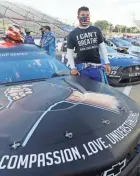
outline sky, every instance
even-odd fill
[[[120,24],[129,26],[133,26],[134,25],[132,21],[134,15],[136,19],[140,20],[140,0],[10,0],[8,1],[14,2],[18,2],[23,4],[28,5],[45,13],[52,16],[57,17],[62,20],[70,23],[74,22],[77,18],[77,9],[82,6],[88,6],[90,9],[92,22],[94,22],[97,20],[106,20],[114,24],[115,25]]]

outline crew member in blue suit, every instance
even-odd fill
[[[50,26],[44,26],[43,29],[44,32],[43,35],[41,42],[41,48],[45,49],[50,56],[55,57],[56,53],[55,38],[54,34],[51,30]]]
[[[25,30],[26,35],[24,40],[24,44],[35,44],[34,38],[31,36],[31,32],[33,32],[28,29]]]
[[[76,28],[69,34],[67,44],[67,54],[68,62],[70,66],[71,70],[71,75],[79,75],[88,77],[94,80],[108,84],[106,74],[109,75],[111,70],[106,47],[104,42],[104,38],[101,31],[98,27],[90,25],[90,12],[88,7],[82,7],[78,9],[78,13],[79,27]],[[75,50],[76,55],[77,53],[75,60],[73,54],[74,48]],[[104,61],[103,65],[101,59],[101,57]]]

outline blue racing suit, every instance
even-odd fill
[[[54,34],[51,32],[47,33],[44,33],[44,34],[41,40],[41,47],[47,51],[47,53],[53,57],[55,57],[56,53],[55,40]]]
[[[31,35],[26,35],[24,40],[24,44],[35,44],[34,39]]]
[[[41,38],[40,42],[40,46],[43,46],[43,39],[44,35],[43,32]]]
[[[95,80],[99,82],[104,82],[102,83],[108,84],[107,75],[106,77],[105,69],[104,65],[99,65],[83,63],[82,64],[78,64],[76,65],[77,69],[80,73],[81,76],[85,76],[90,78],[91,79]]]

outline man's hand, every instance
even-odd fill
[[[106,64],[105,67],[106,74],[109,75],[111,71],[111,69],[110,64]]]
[[[75,76],[80,75],[80,74],[76,68],[74,69],[72,69],[70,73],[71,75]]]

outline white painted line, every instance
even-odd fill
[[[125,95],[129,96],[131,92],[132,86],[129,86],[125,87],[125,88],[123,92]]]
[[[22,147],[25,147],[28,142],[32,136],[39,124],[44,117],[53,107],[62,102],[64,101],[60,101],[60,102],[54,104],[49,107],[39,118],[32,127],[31,129],[25,138],[23,142]]]

